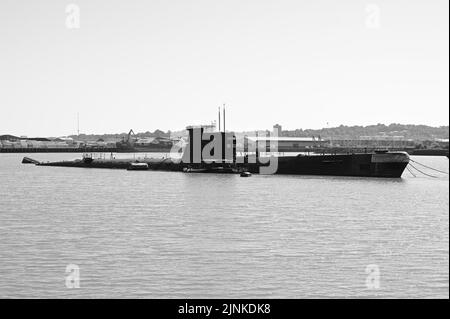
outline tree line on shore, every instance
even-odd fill
[[[331,137],[335,139],[357,139],[366,136],[400,136],[406,139],[411,139],[417,141],[432,141],[438,139],[449,139],[449,126],[434,127],[425,125],[399,124],[394,123],[389,125],[381,124],[365,126],[348,126],[342,125],[335,127],[316,129],[306,129],[284,130],[282,134],[288,137],[318,137],[327,138]],[[127,138],[128,133],[103,134],[82,134],[69,136],[75,139],[86,140],[96,140],[100,139],[107,140],[119,140]],[[165,132],[158,129],[152,132],[148,131],[134,134],[133,136],[138,138],[159,137],[169,138],[181,135],[181,131],[174,132],[170,131]]]

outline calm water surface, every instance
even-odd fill
[[[23,154],[0,154],[0,297],[66,297],[209,298],[228,297],[263,298],[373,297],[392,298],[449,297],[449,175],[434,173],[438,178],[420,176],[414,177],[406,171],[402,179],[379,179],[336,177],[281,176],[253,176],[247,179],[232,175],[188,174],[173,172],[133,172],[117,170],[41,167],[20,164]],[[66,267],[69,263],[80,266],[80,289],[66,289]],[[413,159],[448,172],[449,164],[447,157],[413,157]],[[367,289],[367,265],[377,265],[380,272],[380,288]],[[79,154],[30,154],[34,159],[49,160],[78,158]]]

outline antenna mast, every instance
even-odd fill
[[[224,133],[226,132],[225,123],[226,123],[225,108],[225,104],[223,104],[223,129]]]
[[[220,133],[221,129],[221,110],[219,106],[218,111],[218,130]]]

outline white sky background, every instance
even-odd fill
[[[179,130],[190,124],[209,123],[217,118],[217,106],[227,103],[227,129],[240,131],[271,128],[274,123],[282,124],[284,129],[309,128],[343,125],[363,125],[394,122],[406,124],[448,125],[449,109],[449,2],[445,0],[400,0],[378,1],[346,0],[292,0],[207,0],[115,1],[107,0],[40,1],[0,0],[0,134],[39,136],[76,134],[77,111],[80,113],[80,130],[84,133],[109,133],[163,129]],[[66,5],[72,2],[80,7],[80,29],[66,28]],[[380,7],[380,28],[373,28],[367,24],[369,3]]]

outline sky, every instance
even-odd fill
[[[278,122],[285,129],[330,127],[341,125],[368,125],[380,123],[424,124],[434,126],[449,125],[449,2],[445,0],[308,0],[149,0],[145,1],[83,0],[42,0],[38,1],[2,0],[0,4],[0,134],[35,136],[60,136],[76,134],[78,113],[80,133],[94,134],[127,132],[131,128],[136,132],[183,129],[186,125],[208,123],[217,119],[218,107],[225,103],[227,110],[227,129],[238,131],[269,129]]]

